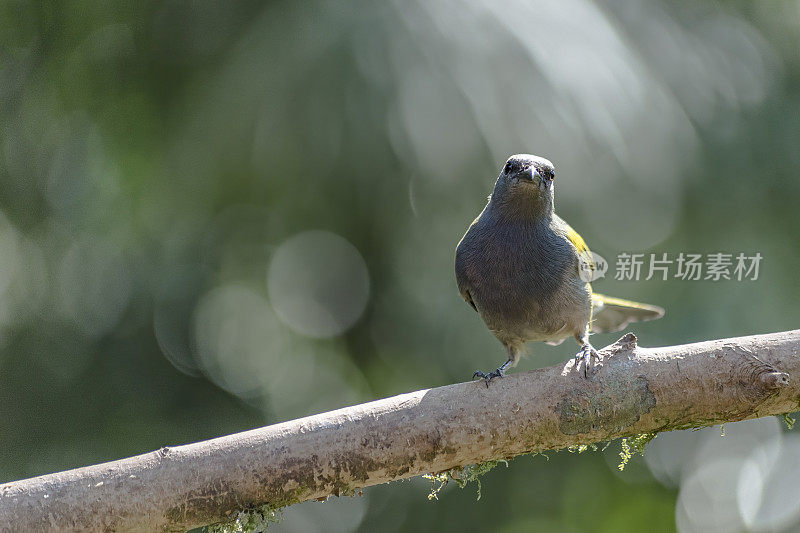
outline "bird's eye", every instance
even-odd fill
[[[505,174],[509,174],[511,171],[513,167],[512,163],[511,162],[507,162],[504,168],[504,172]]]

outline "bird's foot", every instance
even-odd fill
[[[487,389],[489,386],[489,382],[493,379],[497,377],[501,378],[504,377],[504,370],[501,366],[495,370],[487,374],[479,370],[473,374],[473,380],[477,377],[484,379],[486,384]]]
[[[587,378],[589,374],[593,372],[595,367],[594,362],[599,361],[600,357],[598,353],[592,345],[587,342],[581,346],[580,351],[575,356],[576,368],[580,369],[582,366],[584,378]]]

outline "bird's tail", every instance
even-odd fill
[[[660,318],[664,315],[664,309],[658,306],[636,302],[594,293],[592,297],[593,303],[593,311],[591,329],[592,333],[601,333],[619,331],[632,322],[654,320]]]

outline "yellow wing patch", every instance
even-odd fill
[[[597,268],[593,256],[584,240],[571,226],[567,226],[567,239],[574,245],[577,250],[581,264],[580,268],[583,270],[587,269],[593,274]],[[591,290],[591,285],[589,285],[589,289]]]
[[[589,249],[584,240],[573,228],[568,226],[567,237],[570,242],[575,246],[579,253],[589,252]]]

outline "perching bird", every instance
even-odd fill
[[[631,322],[661,318],[665,310],[660,307],[594,294],[589,283],[580,277],[581,260],[593,268],[588,248],[581,236],[554,212],[554,167],[550,161],[533,155],[519,154],[510,157],[500,173],[486,207],[472,223],[456,248],[455,271],[459,289],[466,302],[476,310],[507,351],[508,360],[491,373],[476,371],[473,376],[483,378],[488,386],[491,379],[503,376],[506,369],[517,365],[525,341],[538,341],[557,344],[572,335],[582,347],[576,355],[576,366],[583,364],[584,377],[598,354],[589,341],[589,333],[618,331]]]

